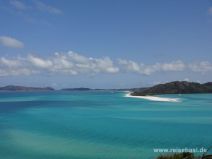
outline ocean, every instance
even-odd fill
[[[159,98],[178,99],[169,101],[133,98],[126,97],[126,92],[106,91],[54,91],[52,92],[0,92],[0,159],[152,159],[162,154],[158,152],[154,152],[154,149],[160,149],[209,148],[212,144],[212,94],[161,95]]]

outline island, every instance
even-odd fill
[[[93,89],[90,88],[80,87],[78,88],[68,88],[60,89],[63,91],[88,91]]]
[[[159,84],[148,88],[142,89],[138,89],[132,92],[130,95],[135,96],[141,96],[152,95],[169,94],[183,94],[200,93],[212,93],[212,82],[210,82],[202,84],[196,82],[178,81],[173,81],[175,82],[171,82],[163,84]]]
[[[144,96],[151,95],[170,94],[181,94],[200,93],[212,93],[212,82],[209,82],[202,84],[196,82],[178,81],[173,81],[175,82],[171,82],[163,84],[159,84],[151,87],[139,88],[134,88],[114,89],[96,89],[83,87],[75,88],[66,88],[58,90],[53,89],[55,88],[49,87],[29,87],[25,86],[11,85],[0,87],[0,91],[129,91],[131,96]]]
[[[59,90],[64,91],[132,91],[137,89],[139,88],[129,88],[117,89],[113,89],[99,88],[92,88],[81,87],[77,88],[64,88]],[[139,89],[140,91],[140,88]]]
[[[8,85],[9,86],[0,87],[0,91],[54,91],[54,88],[48,87],[30,87],[22,86]]]

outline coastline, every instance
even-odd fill
[[[144,99],[153,101],[166,102],[179,102],[179,99],[177,98],[168,98],[164,97],[150,96],[134,96],[130,94],[133,92],[128,91],[126,95],[125,93],[125,97],[133,98]]]

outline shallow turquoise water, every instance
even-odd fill
[[[24,93],[10,92],[0,93],[0,159],[98,159],[144,159],[153,158],[160,153],[153,153],[153,148],[197,148],[212,146],[212,94],[176,95],[165,95],[165,97],[170,97],[179,98],[181,102],[160,102],[150,101],[142,99],[126,98],[123,92],[90,91],[80,92],[65,92],[57,91],[59,92]]]

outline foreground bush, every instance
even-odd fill
[[[178,153],[174,154],[162,155],[156,158],[159,159],[197,159],[199,158],[195,158],[193,154],[188,152],[183,152],[185,153]]]

